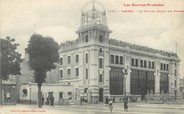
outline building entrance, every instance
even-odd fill
[[[100,88],[99,91],[99,102],[103,102],[103,88]]]

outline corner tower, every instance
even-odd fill
[[[81,13],[81,20],[79,30],[75,33],[77,33],[80,41],[86,44],[95,43],[104,43],[109,41],[109,35],[111,32],[108,27],[107,24],[106,16],[106,12],[103,6],[103,5],[98,2],[93,0],[94,1],[87,2],[83,7]]]

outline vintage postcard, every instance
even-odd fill
[[[111,113],[118,114],[122,113],[139,114],[183,114],[184,110],[184,34],[184,0],[0,0],[0,58],[0,114],[49,114],[53,113],[58,114],[102,114]]]

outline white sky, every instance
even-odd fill
[[[184,64],[184,25],[184,13],[140,13],[136,12],[132,13],[108,13],[109,10],[123,10],[127,9],[136,11],[141,10],[184,10],[184,0],[121,0],[96,0],[103,5],[106,10],[108,26],[113,32],[110,37],[120,40],[128,42],[142,45],[158,49],[176,52],[176,41],[177,43],[177,52],[181,60],[180,77],[184,77],[184,70],[183,72]],[[77,38],[77,34],[74,32],[78,30],[80,23],[81,10],[86,2],[91,0],[0,0],[0,20],[0,37],[3,38],[9,36],[16,39],[16,42],[20,44],[18,51],[22,53],[22,57],[24,57],[24,50],[27,46],[30,36],[34,33],[39,33],[43,35],[48,35],[53,37],[59,44],[67,40],[73,40]],[[134,6],[126,7],[123,6],[124,3],[149,3],[164,4],[163,7],[156,6],[144,7],[132,7]]]

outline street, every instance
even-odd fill
[[[106,114],[110,113],[108,107],[105,107],[104,104],[93,104],[81,105],[77,105],[59,106],[57,105],[53,107],[48,106],[44,106],[41,108],[37,108],[37,105],[28,105],[18,104],[16,105],[3,105],[0,109],[0,114],[28,114],[32,113],[37,114],[43,114],[41,113],[48,114]],[[129,111],[124,113],[123,106],[121,103],[114,103],[113,113],[114,114],[183,114],[184,112],[184,105],[182,104],[174,104],[170,105],[166,104],[155,104],[137,103],[129,103]]]

